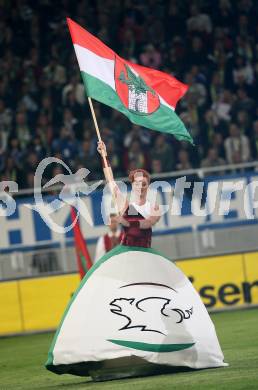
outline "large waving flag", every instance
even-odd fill
[[[162,132],[172,134],[179,140],[184,140],[192,142],[192,138],[186,129],[183,123],[174,111],[178,101],[186,92],[188,87],[173,77],[163,72],[132,63],[120,57],[111,49],[75,22],[68,18],[67,20],[75,51],[86,90],[88,96],[117,110],[126,115],[130,121],[138,125]]]
[[[80,228],[79,221],[77,220],[73,228],[74,235],[75,247],[76,252],[78,269],[80,274],[81,279],[82,279],[90,268],[91,268],[92,264],[91,258],[89,253],[84,239]],[[76,213],[73,207],[71,207],[71,218],[73,223],[76,219]]]

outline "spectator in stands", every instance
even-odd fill
[[[20,103],[24,108],[26,111],[29,124],[30,123],[34,122],[34,120],[37,115],[38,109],[38,105],[34,96],[33,95],[31,86],[29,86],[28,81],[27,81],[23,83],[21,90],[22,96],[20,100]]]
[[[218,154],[217,149],[213,147],[208,150],[207,157],[201,161],[201,167],[204,168],[217,167],[222,166],[226,164],[225,160],[218,156]],[[224,174],[224,172],[223,171],[220,171],[216,172],[211,173],[213,174]]]
[[[238,86],[250,85],[253,83],[254,77],[253,70],[249,63],[247,63],[246,59],[242,56],[238,55],[235,60],[235,63],[233,69],[233,80],[235,85]]]
[[[224,143],[223,138],[221,133],[217,132],[215,133],[214,133],[211,139],[210,146],[214,147],[217,151],[219,157],[225,160],[225,154]]]
[[[124,158],[124,168],[127,173],[131,169],[135,169],[139,168],[148,169],[148,160],[146,154],[142,149],[140,142],[138,140],[134,140],[131,145],[127,152],[125,153]],[[131,161],[133,164],[134,168],[132,168],[132,166]]]
[[[167,40],[171,38],[171,36],[178,36],[184,34],[186,29],[184,16],[180,11],[180,6],[177,2],[173,1],[170,1],[169,3],[167,17],[166,19],[165,17],[166,33]]]
[[[168,172],[173,170],[174,166],[174,155],[173,150],[171,146],[168,142],[164,135],[165,134],[159,134],[156,138],[154,144],[154,145],[150,153],[150,157],[152,161],[153,160],[160,161],[161,167],[161,172]]]
[[[41,142],[43,147],[47,150],[50,150],[50,146],[53,138],[53,128],[50,121],[48,116],[43,112],[41,112],[38,117],[36,128],[35,135],[40,138],[40,142]]]
[[[191,47],[189,51],[189,54],[191,58],[191,63],[195,65],[203,66],[207,62],[206,49],[204,45],[204,41],[202,40],[200,36],[194,35],[191,38]]]
[[[26,157],[26,159],[24,165],[25,172],[28,173],[28,172],[35,173],[36,170],[39,162],[39,159],[37,153],[35,151],[31,151]]]
[[[255,105],[253,100],[248,96],[246,88],[242,87],[237,90],[237,93],[235,101],[232,107],[232,115],[235,116],[239,110],[244,110],[248,112],[252,115],[253,115]]]
[[[236,164],[250,161],[251,156],[250,153],[250,149],[249,142],[248,138],[244,135],[240,133],[240,129],[239,128],[236,124],[232,123],[229,128],[229,137],[224,141],[224,145],[225,149],[227,162],[230,164]]]
[[[222,92],[222,93],[218,98],[218,100],[213,103],[211,107],[212,110],[216,116],[219,122],[220,121],[224,121],[228,122],[232,119],[231,118],[232,96],[230,92],[231,91],[226,90]]]
[[[247,135],[251,135],[250,126],[250,118],[248,112],[244,110],[239,110],[236,117],[236,122],[240,130],[240,133],[243,134]]]
[[[201,12],[196,4],[192,4],[190,8],[190,16],[187,20],[186,25],[187,23],[187,28],[190,33],[195,32],[201,33],[210,34],[212,30],[212,23],[209,15],[206,14]]]
[[[22,150],[26,149],[26,148],[29,144],[31,140],[32,134],[27,122],[26,115],[24,112],[18,112],[16,115],[16,131],[17,137],[21,146]]]
[[[161,42],[164,42],[165,31],[164,30],[164,25],[163,21],[156,17],[153,21],[151,28],[149,26],[148,33],[148,41],[153,43],[152,44],[156,47],[159,47]]]
[[[161,66],[161,61],[162,61],[160,52],[151,44],[147,44],[149,45],[146,45],[143,52],[140,56],[140,60],[143,66],[149,67],[157,69]]]
[[[184,44],[184,41],[180,36],[176,35],[172,41],[172,45],[168,53],[167,54],[168,57],[166,61],[166,64],[169,70],[170,71],[166,73],[171,73],[173,69],[173,74],[177,74],[175,75],[181,74],[182,70],[182,69],[186,69],[186,60],[187,52],[186,48]],[[166,69],[163,70],[166,72]]]
[[[217,129],[218,123],[218,119],[215,113],[211,110],[207,110],[204,115],[203,119],[200,124],[200,140],[203,147],[206,148],[212,142],[212,138]]]
[[[0,131],[0,155],[5,153],[7,146],[8,134],[4,131]]]
[[[193,93],[188,95],[187,108],[187,112],[189,127],[191,129],[191,133],[194,138],[199,140],[200,132],[200,110],[198,106],[197,107],[196,97]]]
[[[76,160],[76,165],[78,169],[78,165],[79,166],[87,168],[90,172],[89,178],[93,180],[100,177],[100,173],[102,169],[100,162],[100,159],[96,157],[93,153],[91,146],[91,142],[89,140],[85,140],[80,144],[79,148],[78,157]]]
[[[24,179],[24,177],[19,167],[12,158],[7,156],[7,157],[4,162],[3,171],[3,176],[8,180],[17,182],[22,183]]]
[[[121,144],[123,144],[124,138],[125,138],[127,133],[131,128],[131,124],[126,117],[127,116],[122,115],[119,111],[115,110],[110,110],[109,124],[112,129],[116,135],[117,135],[120,140]],[[142,130],[138,133],[142,134]]]
[[[198,107],[200,107],[204,105],[206,101],[207,93],[207,92],[206,88],[204,84],[199,82],[195,82],[193,73],[188,72],[185,77],[185,82],[189,87],[188,92],[186,98],[191,100],[192,103],[196,103]]]
[[[37,135],[36,134],[32,141],[30,146],[28,149],[35,153],[37,157],[38,162],[39,162],[46,157],[47,151],[42,142],[41,143],[41,138]]]
[[[183,151],[178,158],[177,167],[197,167],[203,163],[206,149],[217,148],[218,157],[230,162],[252,161],[252,157],[257,158],[255,122],[258,118],[258,110],[255,103],[258,98],[258,83],[257,8],[254,1],[235,2],[228,0],[197,2],[190,5],[186,0],[165,2],[127,2],[125,8],[122,3],[117,1],[111,12],[106,12],[110,6],[110,1],[106,4],[82,1],[75,5],[68,0],[63,3],[63,12],[70,15],[72,6],[74,19],[105,41],[120,54],[129,60],[162,70],[175,76],[189,85],[189,91],[177,106],[177,112],[194,136],[197,147],[192,149],[180,144]],[[0,120],[0,169],[2,174],[16,176],[21,186],[32,182],[26,171],[25,157],[35,152],[38,159],[51,155],[60,157],[74,170],[83,163],[99,175],[93,156],[95,149],[96,137],[77,63],[70,41],[69,33],[63,22],[63,18],[55,18],[55,6],[50,2],[31,2],[23,0],[21,8],[17,2],[2,2],[0,24]],[[157,133],[132,124],[119,112],[94,101],[94,107],[101,131],[106,141],[112,138],[110,153],[114,154],[114,165],[119,159],[123,159],[115,174],[124,176],[128,168],[145,167],[151,165],[152,171],[163,172],[172,169],[166,165],[174,165],[159,156],[159,145],[155,151]],[[232,123],[236,123],[240,130],[240,136],[228,136],[228,129],[232,127]],[[171,145],[176,144],[172,137],[167,137]],[[13,166],[8,159],[10,156],[14,161]],[[69,132],[64,136],[64,128]],[[88,157],[83,156],[84,150]],[[250,154],[250,139],[252,150]]]
[[[226,28],[232,23],[234,15],[230,0],[219,0],[217,3],[217,9],[215,18],[216,22],[216,24],[225,28]]]
[[[56,123],[56,117],[57,115],[55,110],[53,106],[53,101],[51,96],[49,95],[45,95],[42,97],[40,111],[40,116],[38,119],[38,126],[40,127],[49,124],[47,125]],[[43,120],[43,124],[42,122]]]
[[[0,134],[4,136],[6,139],[7,142],[8,137],[10,134],[12,126],[12,114],[11,110],[7,107],[3,99],[0,99]]]
[[[63,126],[69,131],[70,135],[73,134],[77,134],[78,132],[78,119],[74,116],[72,112],[69,108],[65,108],[63,112]]]
[[[53,142],[52,144],[52,148],[53,152],[60,152],[61,156],[61,157],[64,161],[69,162],[70,165],[74,166],[74,161],[76,157],[77,159],[78,153],[78,149],[79,145],[72,130],[65,127],[62,127],[60,134],[60,138],[56,138]]]
[[[210,98],[212,102],[218,102],[224,90],[224,85],[220,75],[219,72],[214,72],[212,76],[211,82],[209,87],[210,91]]]
[[[53,85],[60,86],[65,84],[66,80],[66,71],[65,67],[61,65],[58,61],[56,56],[52,56],[54,57],[50,57],[49,63],[43,70],[46,79],[53,83]]]
[[[189,160],[189,155],[187,151],[183,149],[180,149],[178,155],[178,163],[176,165],[176,169],[179,170],[188,170],[193,168],[191,162]]]
[[[64,86],[62,93],[62,100],[64,105],[66,105],[67,101],[67,96],[69,93],[69,92],[73,91],[75,98],[76,102],[81,105],[85,104],[85,92],[84,87],[80,79],[78,74],[76,74],[72,76],[70,82]]]
[[[238,35],[236,39],[236,43],[235,52],[236,54],[243,58],[245,58],[248,63],[252,61],[253,59],[253,52],[251,43],[249,39],[244,38],[244,36]]]
[[[154,174],[158,174],[162,173],[162,164],[161,160],[157,159],[152,159],[151,162],[151,173]]]
[[[102,128],[101,135],[105,143],[106,141],[106,143],[111,139],[113,139],[114,140],[116,136],[112,130],[107,126],[103,126]]]
[[[129,148],[134,140],[138,140],[141,144],[142,145],[146,147],[150,144],[151,140],[151,135],[150,131],[144,129],[137,125],[134,124],[131,126],[131,130],[125,135],[124,140],[124,146],[125,148]]]
[[[18,138],[16,138],[15,136],[9,140],[8,151],[9,156],[10,156],[15,163],[15,165],[19,167],[19,169],[22,169],[23,152],[22,152],[20,144]]]
[[[76,118],[81,118],[82,116],[82,109],[81,105],[77,102],[75,92],[75,90],[73,89],[69,91],[66,96],[66,108],[68,108],[75,119]]]

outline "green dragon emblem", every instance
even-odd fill
[[[131,70],[129,66],[125,64],[126,71],[127,75],[127,79],[123,70],[120,74],[119,76],[119,80],[127,85],[128,85],[129,90],[134,90],[136,94],[142,93],[146,93],[147,91],[151,92],[154,97],[156,93],[154,90],[146,84],[144,80],[138,76]]]

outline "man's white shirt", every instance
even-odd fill
[[[94,265],[106,252],[105,247],[104,236],[101,236],[98,240],[96,246],[95,252]],[[115,234],[115,237],[118,238],[120,237],[121,231],[122,230],[118,229]],[[110,238],[114,235],[113,234],[111,231],[107,231],[109,232],[107,233]]]

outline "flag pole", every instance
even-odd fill
[[[88,100],[90,108],[94,123],[98,139],[99,143],[100,142],[102,141],[101,137],[100,132],[97,121],[96,116],[92,102],[91,97],[88,97]],[[106,158],[104,160],[104,158],[103,158],[104,162],[108,163],[107,162]],[[107,156],[104,156],[104,153],[103,156],[104,157],[105,157]]]
[[[119,211],[118,207],[114,194],[111,184],[111,183],[113,180],[110,174],[109,167],[107,162],[107,158],[104,152],[101,154],[103,159],[104,164],[104,168],[106,168],[107,176],[109,182],[113,200],[115,207],[117,210],[118,214],[120,214]],[[102,140],[100,132],[98,125],[96,116],[92,102],[91,97],[88,97],[88,100],[90,108],[94,123],[97,136],[99,142],[102,142]]]

